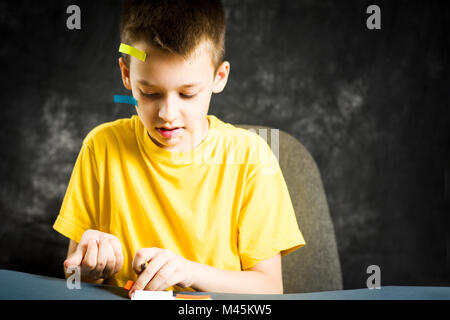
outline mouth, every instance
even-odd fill
[[[164,137],[166,138],[170,138],[175,136],[179,134],[183,129],[183,127],[174,127],[170,128],[166,127],[159,127],[161,128],[156,128],[159,133]]]
[[[172,130],[177,129],[182,127],[158,127],[160,128],[156,128],[159,129],[168,130]]]

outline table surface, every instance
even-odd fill
[[[129,300],[127,291],[123,288],[106,285],[91,284],[82,282],[80,289],[76,289],[68,290],[65,279],[54,278],[9,270],[0,270],[0,300],[118,300]],[[450,300],[450,287],[383,286],[379,289],[362,289],[331,291],[308,293],[295,293],[279,295],[247,294],[205,293],[211,295],[212,300]],[[188,294],[205,294],[204,292]]]

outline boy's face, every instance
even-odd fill
[[[229,62],[222,62],[215,75],[210,53],[205,43],[200,44],[193,54],[186,60],[179,56],[158,49],[143,42],[131,44],[134,47],[147,53],[146,62],[131,56],[129,69],[125,64],[123,58],[119,59],[123,82],[125,87],[132,92],[133,97],[138,101],[137,112],[150,137],[159,147],[171,151],[188,151],[197,146],[207,135],[209,123],[206,117],[208,111],[212,93],[219,93],[225,87],[230,69]],[[161,131],[160,127],[179,128],[173,131]]]

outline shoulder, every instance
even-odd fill
[[[213,127],[215,129],[223,136],[230,138],[235,137],[254,141],[259,138],[257,134],[256,135],[256,130],[247,129],[239,127],[230,123],[225,122],[213,115],[208,115],[209,119],[214,122]]]
[[[128,139],[132,139],[134,136],[134,129],[135,121],[134,117],[130,117],[132,118],[120,119],[100,124],[93,128],[86,136],[82,143],[87,145],[91,148],[95,148],[106,145],[116,144]]]
[[[217,130],[217,135],[223,138],[228,150],[231,147],[240,153],[245,155],[245,162],[248,164],[257,164],[268,157],[271,158],[272,151],[271,148],[267,142],[267,134],[259,134],[262,132],[251,128],[248,129],[239,127],[235,125],[221,121],[220,119],[216,118],[217,124],[216,128]]]

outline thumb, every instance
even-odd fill
[[[79,266],[81,263],[83,257],[81,253],[77,251],[71,256],[64,261],[64,267],[67,268],[70,266]]]
[[[70,266],[79,266],[81,263],[83,259],[84,255],[84,251],[81,245],[78,245],[78,246],[75,252],[69,257],[64,261],[64,267],[66,268]]]

